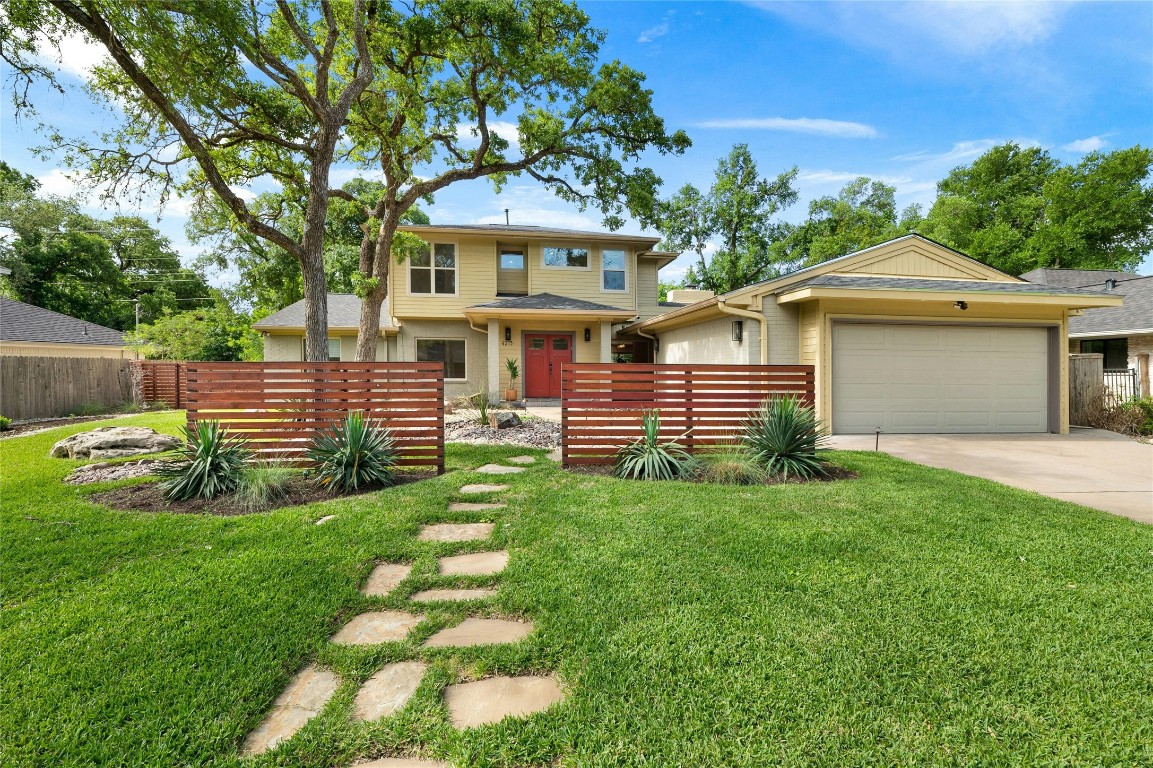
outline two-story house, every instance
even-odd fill
[[[617,339],[614,329],[659,315],[669,309],[658,302],[658,271],[679,254],[654,251],[658,238],[529,226],[491,225],[426,225],[402,227],[427,241],[428,250],[392,268],[378,347],[378,361],[443,361],[446,373],[446,394],[449,398],[486,390],[497,401],[510,384],[504,361],[517,359],[523,376],[516,384],[522,398],[560,397],[560,365],[564,362],[609,362],[615,358],[647,362],[653,354],[647,339],[637,335]],[[265,336],[265,360],[301,360],[303,349],[303,302],[299,302],[255,324]],[[335,360],[353,359],[359,307],[356,296],[333,294],[329,298],[330,357]]]

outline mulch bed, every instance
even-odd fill
[[[166,500],[157,482],[146,482],[90,495],[89,500],[117,510],[159,513],[192,514],[207,514],[221,516],[235,516],[253,513],[240,504],[235,496],[227,495],[208,500],[201,499],[179,502]],[[259,512],[311,503],[348,498],[382,490],[380,487],[368,487],[352,493],[335,495],[328,491],[317,488],[312,482],[303,477],[290,482],[287,496]],[[437,476],[433,470],[398,474],[396,485],[402,485]]]

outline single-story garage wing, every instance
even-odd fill
[[[808,364],[815,366],[817,413],[834,433],[925,433],[1068,432],[1067,349],[1068,319],[1089,308],[1121,305],[1120,297],[1093,289],[1073,289],[1033,283],[1005,274],[920,235],[909,235],[825,263],[684,306],[625,328],[623,332],[653,339],[657,363]]]

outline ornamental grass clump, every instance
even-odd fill
[[[658,410],[644,412],[642,421],[644,436],[617,452],[614,476],[627,479],[648,480],[672,480],[681,476],[691,461],[691,456],[676,441],[659,442],[660,419]]]
[[[263,511],[269,509],[285,499],[290,493],[293,480],[300,476],[300,471],[283,462],[273,460],[259,462],[245,467],[242,471],[235,491],[235,495],[241,507],[248,513]]]
[[[788,396],[765,400],[743,424],[742,442],[764,469],[772,475],[787,479],[790,475],[806,479],[827,475],[826,470],[817,454],[828,438],[812,407],[807,405],[798,397]]]
[[[235,490],[244,467],[251,454],[242,437],[226,437],[225,431],[216,420],[197,421],[194,428],[182,427],[186,444],[175,450],[176,460],[160,463],[155,471],[162,478],[161,485],[169,501],[187,501],[193,499],[211,499],[221,494]]]
[[[731,485],[763,485],[771,479],[771,475],[760,463],[757,457],[742,442],[731,442],[715,445],[695,454],[685,472],[685,478],[698,482]]]
[[[361,412],[353,412],[326,432],[317,434],[306,454],[307,458],[315,464],[313,471],[318,485],[335,493],[346,493],[372,486],[388,487],[395,484],[394,468],[397,460],[395,441],[389,429],[379,427]]]

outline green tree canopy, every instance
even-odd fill
[[[1012,142],[992,148],[968,166],[957,167],[938,186],[939,195],[924,223],[924,233],[1006,273],[1017,275],[1037,268],[1106,269],[1126,270],[1135,268],[1153,247],[1153,184],[1150,179],[1153,151],[1137,146],[1108,153],[1092,152],[1075,165],[1063,165],[1040,147],[1022,147]]]
[[[801,224],[788,228],[788,234],[773,245],[774,260],[781,267],[790,270],[807,267],[860,250],[908,233],[916,229],[922,219],[919,207],[911,205],[898,216],[896,204],[896,189],[882,182],[862,176],[849,183],[835,196],[826,196],[810,201],[807,219]]]
[[[798,194],[793,185],[798,174],[795,167],[778,175],[775,179],[761,178],[747,144],[737,144],[718,164],[713,185],[706,194],[687,184],[671,197],[659,203],[657,227],[664,239],[664,247],[671,250],[696,252],[699,262],[690,268],[684,282],[722,293],[762,280],[774,274],[775,265],[770,246],[782,237],[787,226],[775,217],[782,210],[796,202]],[[706,263],[705,254],[711,245],[717,248]]]
[[[119,215],[105,221],[83,213],[76,199],[37,195],[38,185],[35,180],[0,161],[0,226],[11,230],[9,235],[0,239],[0,263],[13,270],[8,282],[15,299],[124,331],[134,326],[134,302],[139,300],[142,321],[149,322],[165,312],[174,312],[210,303],[208,286],[202,273],[183,267],[169,240],[141,217]]]
[[[212,305],[188,311],[164,314],[151,323],[141,325],[138,332],[128,335],[130,343],[148,359],[223,361],[262,360],[263,349],[260,335],[253,330],[250,315],[236,311],[218,295]]]

